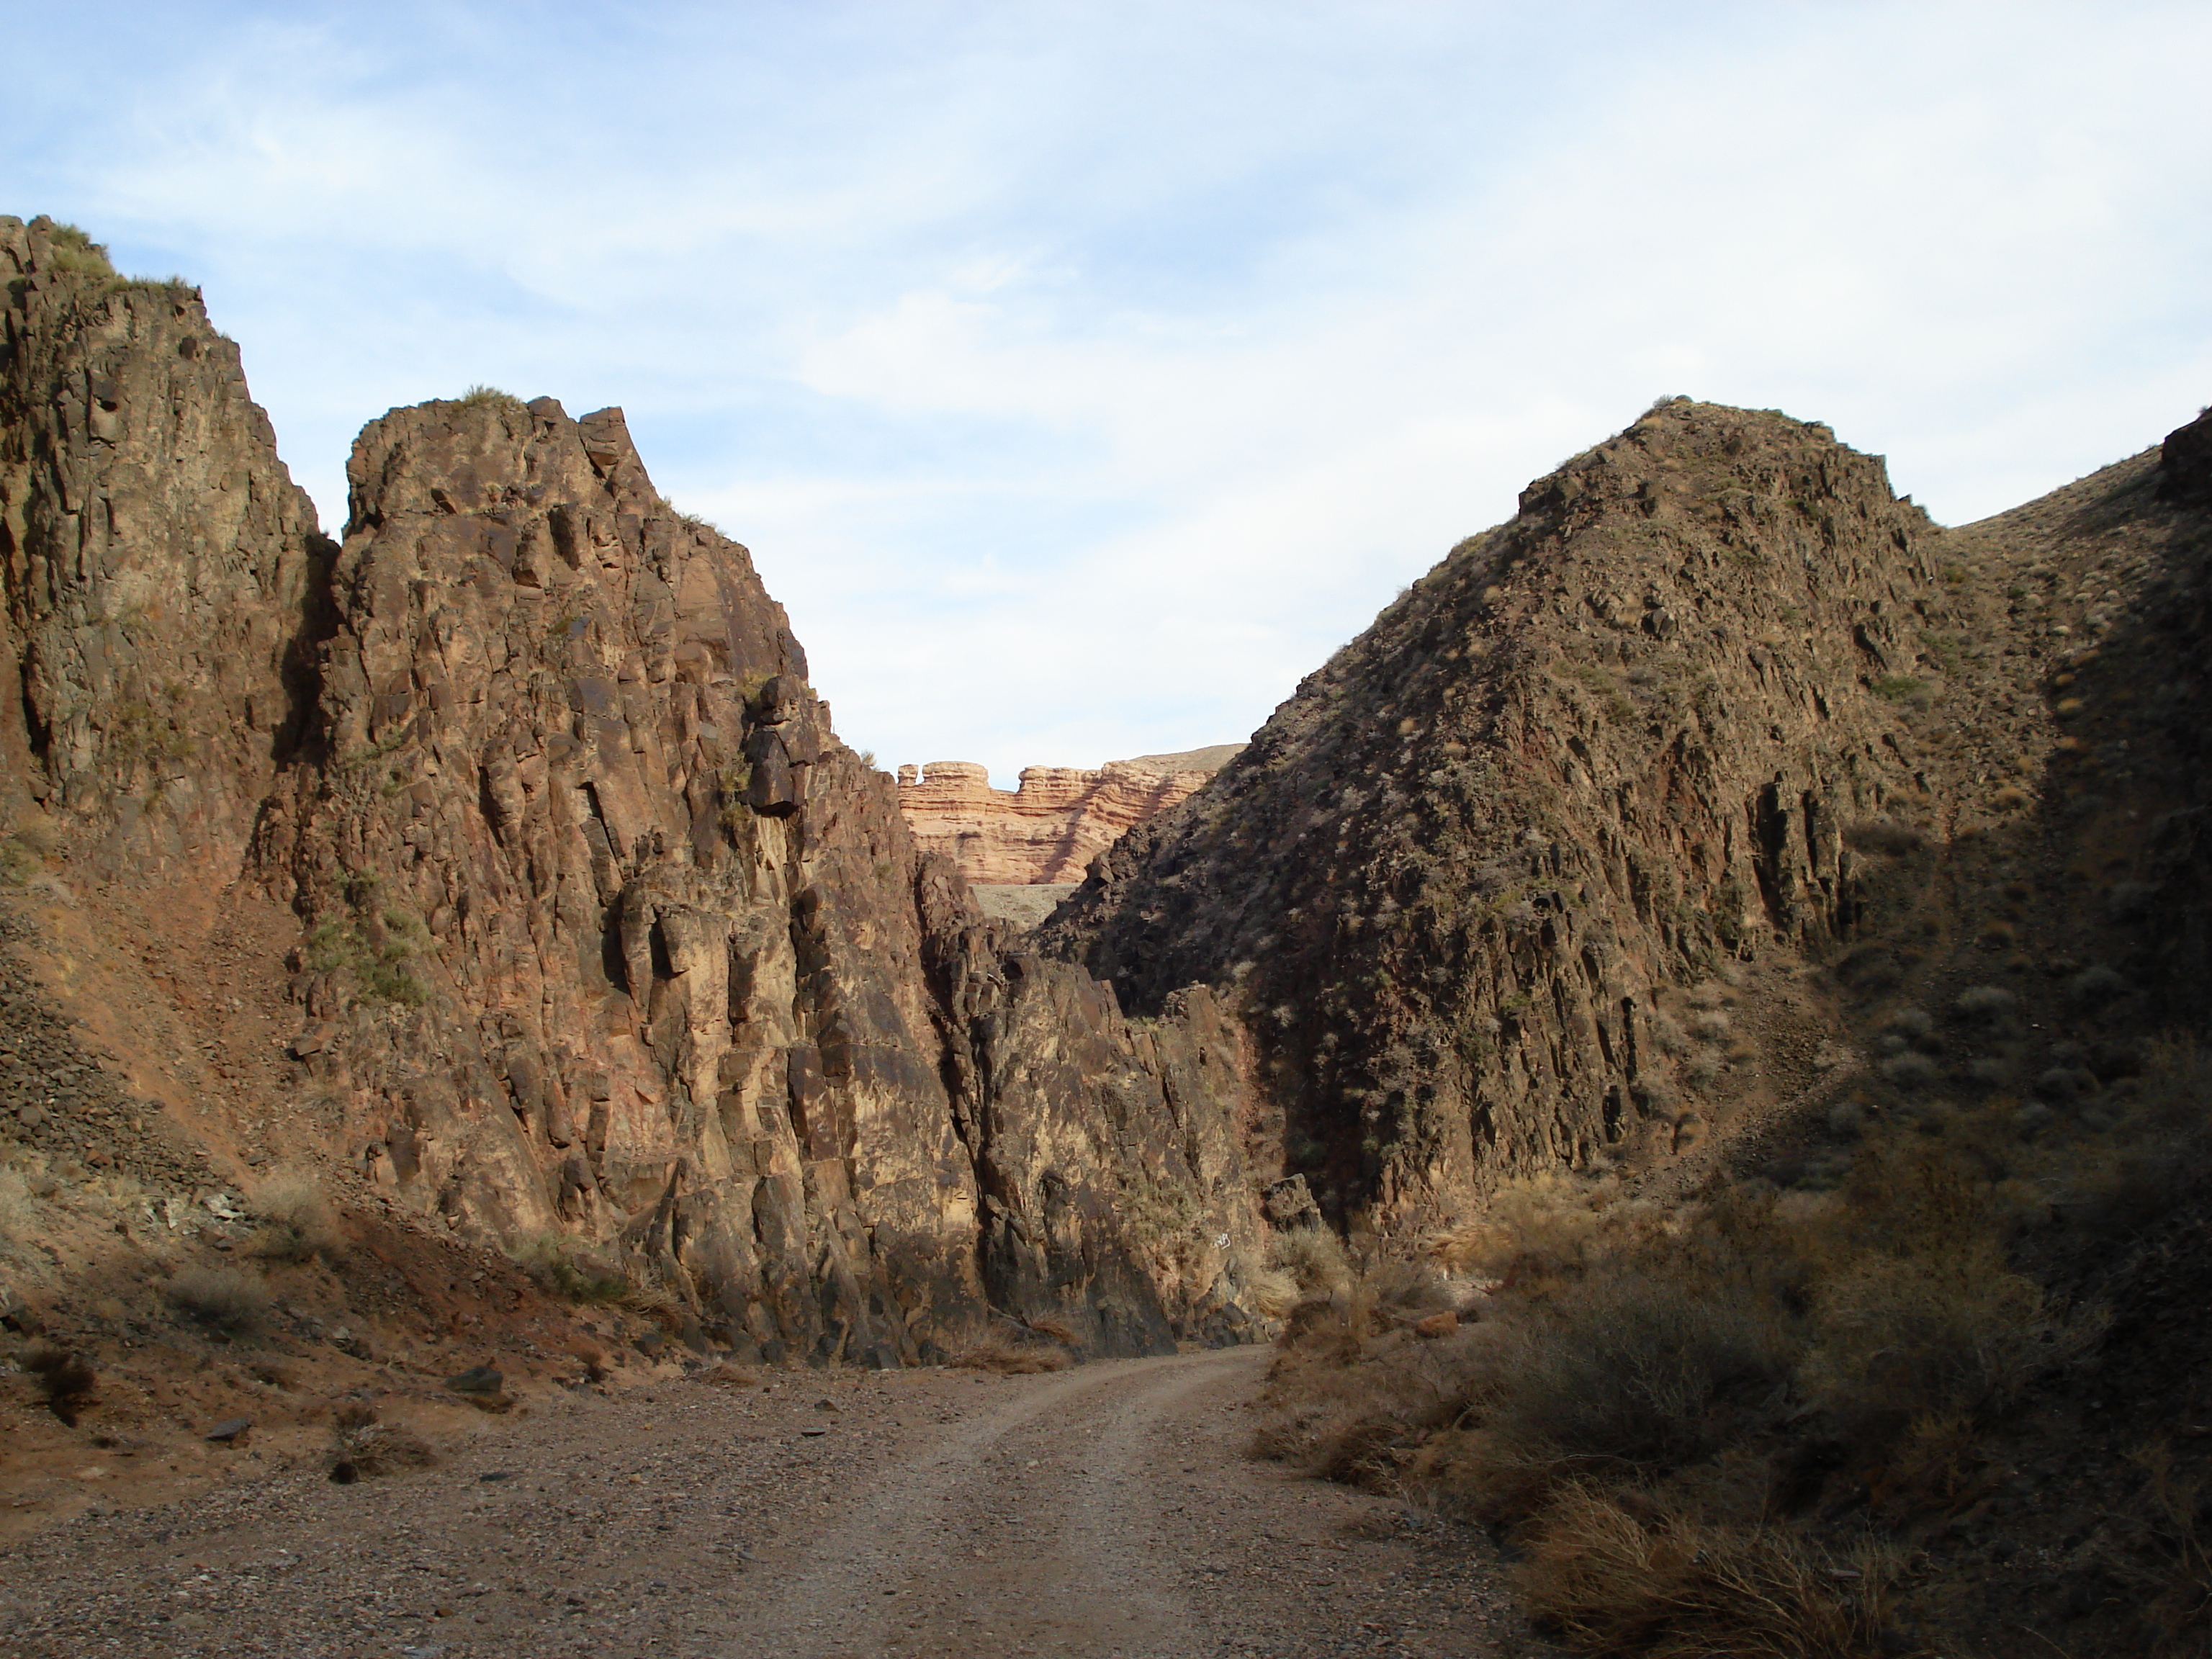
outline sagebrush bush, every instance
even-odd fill
[[[211,1329],[230,1334],[243,1334],[260,1328],[268,1319],[273,1304],[266,1284],[258,1273],[227,1267],[189,1267],[178,1272],[167,1285],[167,1297],[184,1313]]]
[[[1289,1275],[1302,1297],[1327,1297],[1349,1285],[1352,1271],[1340,1237],[1326,1226],[1296,1226],[1275,1234],[1268,1242],[1267,1266]]]
[[[350,1401],[340,1406],[334,1413],[330,1480],[342,1485],[435,1466],[438,1459],[432,1447],[418,1435],[403,1426],[381,1425],[374,1407]]]
[[[270,1258],[295,1263],[308,1261],[319,1255],[335,1255],[339,1248],[340,1234],[335,1212],[312,1176],[289,1170],[274,1176],[253,1198],[252,1208],[260,1219],[253,1244],[258,1253]]]
[[[1740,1281],[1705,1282],[1671,1264],[1656,1268],[1629,1264],[1594,1275],[1512,1323],[1509,1338],[1491,1358],[1500,1370],[1482,1382],[1481,1421],[1492,1431],[1526,1450],[1553,1449],[1570,1459],[1662,1467],[1706,1455],[1733,1426],[1724,1407],[1771,1395],[1795,1358],[1792,1334],[1753,1287]]]

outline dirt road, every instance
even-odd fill
[[[1008,1379],[951,1372],[768,1374],[756,1388],[672,1378],[635,1391],[556,1397],[453,1445],[439,1468],[339,1486],[307,1466],[156,1509],[93,1511],[0,1553],[0,1656],[102,1653],[484,1659],[513,1655],[871,1656],[976,1653],[1142,1656],[1522,1654],[1536,1650],[1520,1633],[1479,1538],[1421,1522],[1396,1506],[1249,1460],[1247,1405],[1268,1357],[1251,1349],[1091,1365],[1046,1376]]]

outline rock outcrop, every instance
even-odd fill
[[[1200,789],[1241,745],[1220,745],[1188,754],[1109,762],[1100,769],[1032,766],[1021,771],[1016,793],[994,789],[985,767],[961,761],[899,768],[899,805],[920,846],[951,856],[971,883],[998,884],[1073,883],[1080,879],[1091,861],[1127,831],[1176,805]]]
[[[1924,546],[1934,526],[1890,491],[1881,460],[1842,447],[1823,426],[1678,399],[1527,489],[1514,521],[1462,544],[1285,702],[1206,794],[1125,837],[1044,932],[1044,946],[1086,963],[1139,1012],[1197,983],[1230,1000],[1251,1031],[1282,1168],[1305,1176],[1329,1212],[1396,1228],[1466,1208],[1502,1173],[1666,1149],[1717,1106],[1712,1080],[1688,1078],[1669,996],[1773,940],[1818,956],[1848,935],[1895,817],[1928,809],[1917,739],[1902,719],[1938,655],[1946,588]]]
[[[48,222],[0,218],[0,281],[5,281],[4,348],[0,348],[0,578],[6,604],[0,646],[20,668],[20,695],[0,699],[0,743],[18,801],[33,798],[96,835],[98,868],[111,872],[236,872],[263,798],[299,739],[307,690],[302,673],[332,548],[319,533],[311,504],[279,462],[269,420],[247,394],[237,346],[213,329],[196,289],[118,278],[100,251]]]
[[[994,1317],[1058,1333],[1080,1352],[1129,1352],[1245,1334],[1262,1229],[1243,1157],[1246,1064],[1240,1036],[1199,993],[1136,1027],[1080,969],[1007,948],[951,864],[915,846],[891,785],[840,743],[784,617],[739,548],[657,496],[616,409],[571,420],[557,403],[487,395],[392,412],[366,429],[349,463],[350,520],[342,549],[324,541],[195,295],[122,283],[48,226],[3,221],[0,258],[13,262],[0,453],[9,635],[24,692],[6,769],[20,800],[43,800],[106,879],[266,887],[301,918],[287,983],[299,1011],[297,1112],[329,1151],[461,1236],[525,1252],[616,1256],[710,1335],[747,1354],[892,1364],[927,1357]]]

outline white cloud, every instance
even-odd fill
[[[1947,519],[1993,511],[2154,439],[2212,394],[2212,167],[2199,90],[2212,64],[2212,23],[2197,6],[1474,7],[1346,3],[666,7],[633,19],[579,8],[399,8],[141,26],[97,78],[70,66],[85,23],[70,17],[15,76],[46,101],[0,143],[16,189],[113,237],[119,254],[204,279],[302,477],[333,513],[346,440],[382,408],[484,380],[586,408],[623,402],[661,486],[746,541],[799,628],[849,738],[885,758],[1074,763],[1237,738],[1456,538],[1507,514],[1522,483],[1676,390],[1825,418]]]

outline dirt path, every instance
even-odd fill
[[[1480,1656],[1530,1653],[1478,1536],[1423,1522],[1397,1506],[1249,1460],[1246,1406],[1267,1356],[1249,1349],[1086,1366],[1046,1377],[1006,1379],[947,1372],[770,1376],[757,1389],[675,1379],[612,1397],[556,1397],[453,1447],[438,1469],[341,1486],[306,1468],[155,1509],[94,1510],[0,1553],[0,1656],[264,1654],[483,1659],[514,1655],[879,1656],[969,1653],[1109,1656]]]

